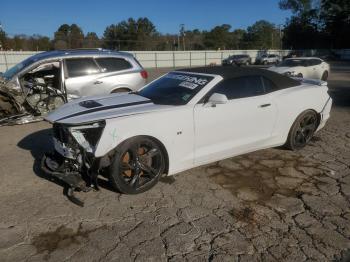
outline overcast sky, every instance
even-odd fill
[[[208,30],[217,25],[225,23],[229,24],[234,28],[245,28],[258,20],[264,19],[276,24],[284,24],[286,18],[290,16],[289,11],[283,11],[278,8],[278,0],[178,0],[174,1],[160,0],[129,0],[125,1],[81,0],[61,0],[57,1],[43,0],[30,1],[20,0],[1,0],[0,9],[0,20],[4,29],[9,35],[20,34],[37,34],[46,35],[52,37],[54,32],[63,23],[75,23],[82,27],[84,33],[94,31],[101,37],[106,26],[128,18],[148,17],[155,25],[158,31],[162,33],[177,33],[179,29],[179,24],[183,23],[187,29],[195,29]]]

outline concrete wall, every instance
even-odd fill
[[[188,67],[201,66],[213,64],[220,64],[223,59],[234,54],[247,54],[251,56],[253,61],[254,62],[259,53],[263,53],[263,51],[255,50],[225,50],[221,51],[208,50],[204,51],[177,51],[173,52],[169,51],[130,51],[139,61],[145,68],[179,67]],[[28,57],[39,52],[23,51],[0,51],[0,72],[4,72],[4,71]],[[343,59],[350,59],[350,48],[345,50],[335,50]],[[268,54],[278,54],[282,56],[289,54],[289,50],[269,50]],[[316,50],[308,50],[311,55]]]
[[[176,52],[168,51],[130,51],[145,68],[179,67],[187,67],[202,66],[212,64],[221,64],[221,60],[233,54],[249,54],[252,58],[253,62],[258,54],[262,52],[258,50],[229,50],[219,51],[207,50],[205,51],[174,51]],[[4,72],[9,68],[20,62],[28,57],[40,52],[22,51],[0,51],[0,72]],[[269,53],[284,55],[288,54],[288,50],[269,50]]]

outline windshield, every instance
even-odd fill
[[[12,67],[6,71],[2,74],[2,77],[9,80],[10,79],[24,68],[28,66],[38,60],[34,59],[34,58],[35,57],[30,57]]]
[[[154,104],[173,105],[182,105],[186,104],[205,86],[213,79],[213,77],[200,75],[172,72],[159,79],[150,84],[138,92],[137,94],[145,97],[151,100]]]
[[[303,66],[307,66],[307,61],[304,59],[287,59],[281,62],[281,63],[276,66],[278,67],[288,67]]]

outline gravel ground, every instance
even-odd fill
[[[139,195],[122,195],[113,191],[105,182],[101,181],[102,188],[99,192],[77,193],[85,202],[85,208],[80,208],[64,198],[62,185],[52,181],[38,170],[38,163],[42,154],[52,148],[49,125],[43,122],[26,125],[0,128],[0,199],[0,261],[222,261],[350,261],[350,235],[350,65],[338,63],[333,65],[333,70],[329,84],[335,101],[331,117],[326,127],[316,135],[312,142],[301,151],[293,152],[278,148],[265,150],[225,160],[184,172],[173,177],[164,178],[154,189]],[[167,70],[150,70],[152,78]]]

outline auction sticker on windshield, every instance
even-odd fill
[[[195,76],[186,75],[178,74],[173,74],[169,73],[164,77],[178,80],[182,80],[181,84],[185,87],[191,88],[192,89],[198,86],[205,86],[209,81],[209,79],[207,78]],[[185,83],[190,83],[194,84],[194,85],[182,84]],[[196,85],[195,87],[193,86]]]

